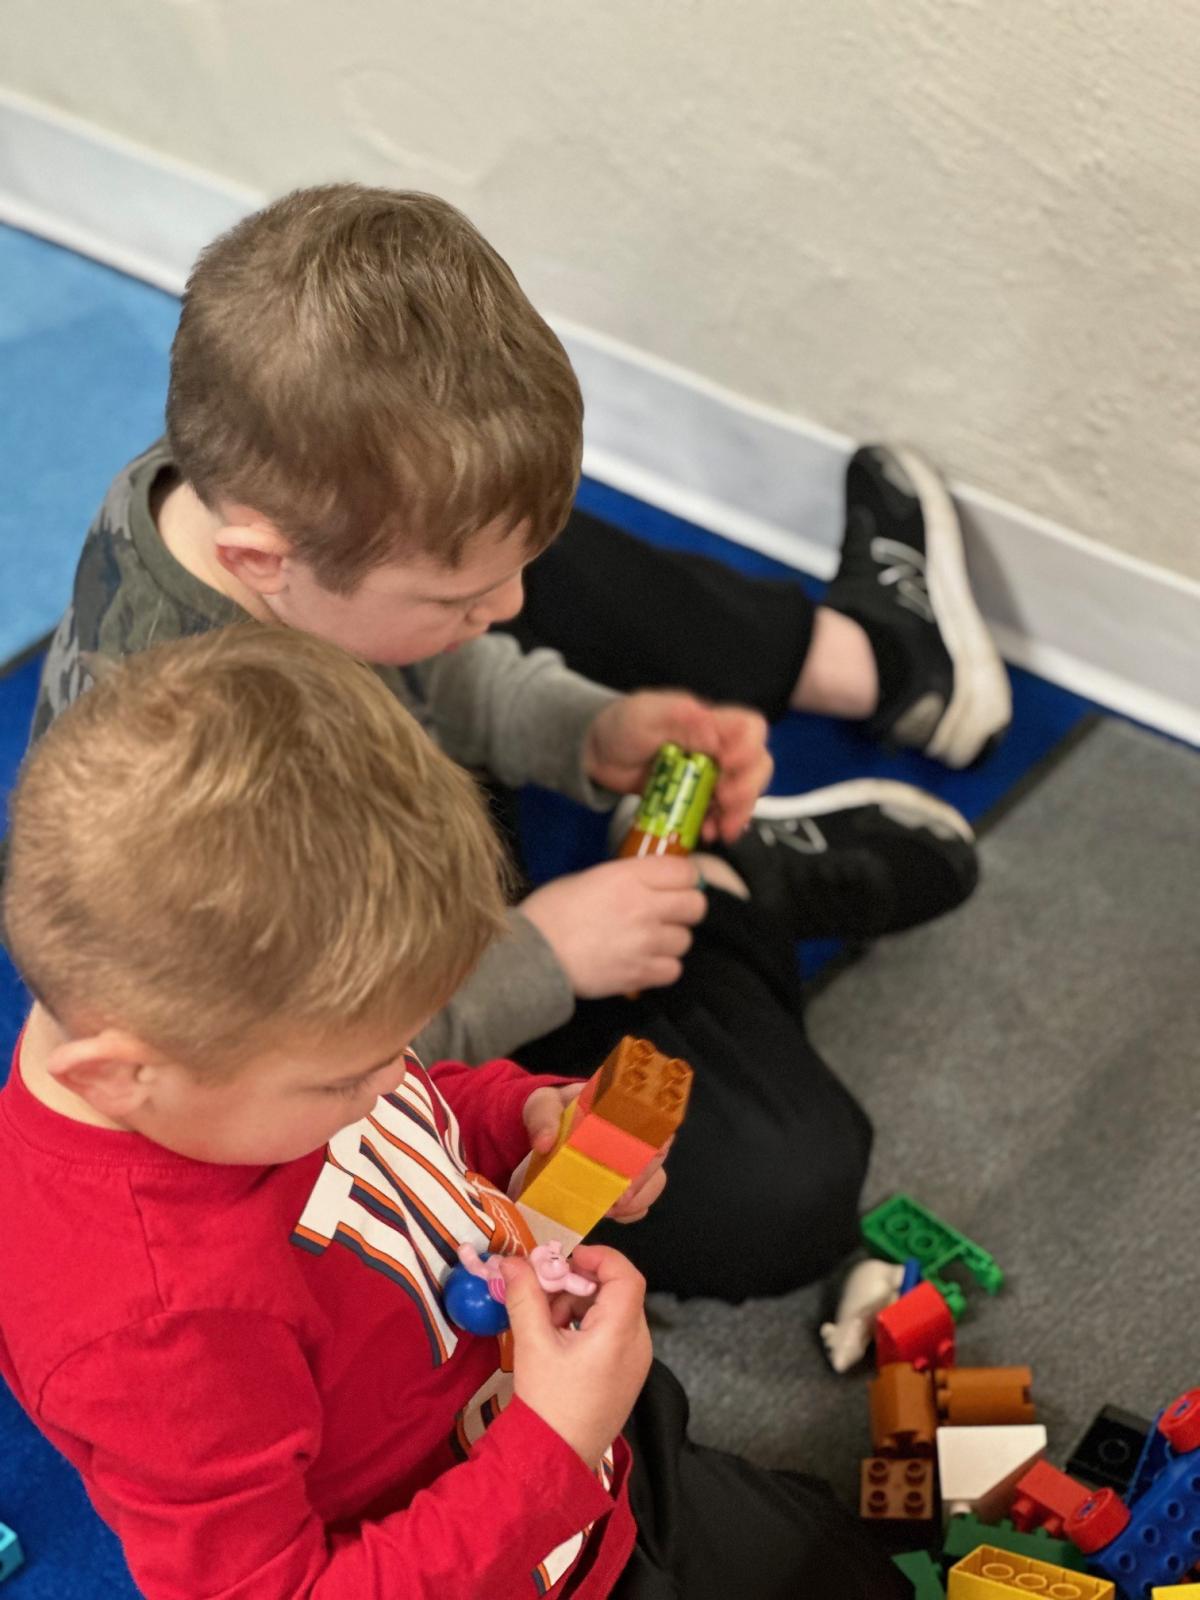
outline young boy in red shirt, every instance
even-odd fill
[[[55,724],[30,757],[15,798],[5,906],[6,937],[35,1002],[0,1103],[1,1368],[22,1406],[78,1469],[148,1600],[397,1600],[401,1597],[824,1595],[875,1600],[904,1591],[893,1571],[814,1485],[690,1446],[679,1389],[660,1371],[637,1400],[651,1357],[641,1277],[616,1250],[581,1245],[574,1259],[600,1283],[592,1302],[548,1301],[523,1259],[524,1222],[504,1188],[530,1146],[546,1147],[574,1086],[532,1077],[509,1062],[421,1067],[408,1043],[477,961],[503,919],[501,855],[472,780],[437,750],[368,668],[303,633],[246,626],[149,650],[110,671]],[[445,1316],[440,1290],[463,1242],[505,1255],[512,1346],[459,1332]],[[645,1213],[665,1182],[658,1170],[613,1209],[630,1221]],[[638,1452],[631,1510],[631,1449],[620,1433],[636,1401]]]

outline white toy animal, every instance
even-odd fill
[[[873,1336],[874,1320],[879,1312],[898,1298],[904,1267],[872,1258],[854,1265],[845,1280],[839,1302],[836,1320],[822,1325],[820,1331],[832,1368],[838,1372],[845,1372],[865,1356]]]

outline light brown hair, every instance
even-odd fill
[[[499,518],[509,530],[523,524],[529,554],[544,548],[563,527],[578,481],[582,443],[582,404],[578,384],[562,345],[522,292],[509,267],[458,210],[431,195],[344,184],[295,191],[238,223],[204,250],[191,274],[172,351],[167,417],[170,444],[180,470],[206,504],[245,505],[274,523],[329,590],[349,593],[372,567],[406,554],[430,555],[450,568],[459,565],[474,535]]]
[[[289,630],[248,624],[147,650],[114,667],[60,717],[29,755],[14,796],[4,911],[10,953],[31,990],[64,1025],[120,1026],[200,1071],[233,1067],[271,1037],[302,1028],[328,1038],[347,1026],[413,1027],[448,999],[502,925],[505,864],[475,781],[440,752],[372,671],[327,643]]]

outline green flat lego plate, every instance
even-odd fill
[[[1003,1272],[994,1257],[907,1195],[898,1194],[870,1211],[862,1220],[862,1236],[877,1254],[900,1264],[913,1257],[920,1263],[923,1277],[943,1295],[956,1321],[965,1309],[965,1295],[960,1284],[943,1276],[948,1269],[959,1265],[990,1294],[997,1293],[1003,1282]]]
[[[948,1525],[943,1546],[943,1556],[950,1562],[959,1560],[981,1545],[988,1545],[1064,1568],[1082,1572],[1086,1570],[1085,1557],[1070,1541],[1052,1538],[1042,1527],[1028,1533],[1017,1531],[1010,1520],[1005,1519],[996,1524],[985,1524],[972,1514],[953,1516]]]

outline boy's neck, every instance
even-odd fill
[[[231,599],[257,620],[271,621],[272,614],[259,595],[241,582],[221,564],[218,554],[217,537],[224,525],[220,517],[206,506],[187,482],[181,480],[171,485],[162,495],[151,499],[151,514],[163,542],[177,562],[208,587]]]
[[[69,1036],[39,1002],[35,1002],[21,1039],[19,1065],[22,1082],[33,1097],[49,1109],[73,1121],[104,1129],[123,1131],[118,1124],[103,1116],[61,1083],[50,1073],[48,1064],[54,1048],[69,1041]]]

